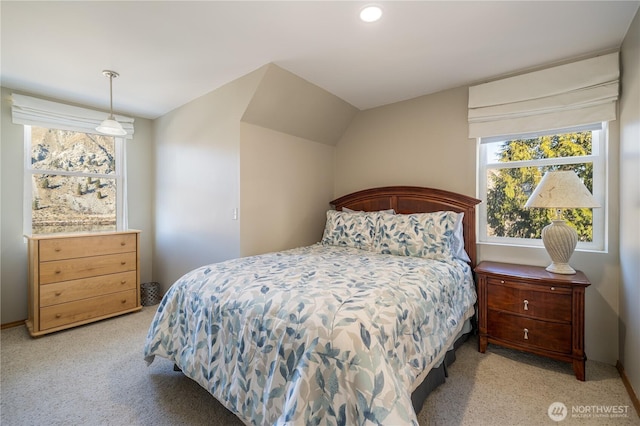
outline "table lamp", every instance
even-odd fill
[[[571,208],[592,208],[600,206],[574,171],[550,171],[545,174],[525,205],[526,208],[556,208],[556,218],[542,230],[542,241],[552,261],[546,270],[553,273],[562,274],[575,274],[575,270],[568,264],[577,244],[578,238],[577,232],[562,219],[562,209]]]

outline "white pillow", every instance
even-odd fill
[[[459,212],[461,213],[457,213],[457,217],[454,229],[453,237],[452,242],[452,251],[455,257],[466,262],[470,262],[471,261],[464,247],[463,225],[462,222],[465,213]]]

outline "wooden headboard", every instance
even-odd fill
[[[439,211],[452,211],[464,213],[463,224],[465,249],[471,260],[471,267],[476,266],[476,249],[475,206],[482,201],[465,195],[442,190],[422,187],[402,186],[390,186],[364,190],[343,196],[330,202],[339,211],[344,207],[355,210],[370,211],[376,211],[388,209],[394,209],[398,214],[421,213]]]

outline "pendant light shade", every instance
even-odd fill
[[[120,123],[114,119],[110,118],[103,120],[99,126],[95,128],[99,132],[107,135],[118,136],[123,136],[127,134]]]
[[[109,117],[102,122],[96,129],[100,133],[112,136],[123,136],[127,134],[127,133],[123,128],[121,124],[117,121],[113,115],[113,107],[112,84],[112,80],[120,75],[116,71],[104,70],[102,74],[109,78],[110,84],[110,112]]]

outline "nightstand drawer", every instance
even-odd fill
[[[494,338],[514,343],[519,345],[530,346],[561,353],[571,353],[571,325],[543,321],[510,314],[498,311],[490,310],[488,312],[487,329],[488,335]]]
[[[512,283],[508,281],[495,279],[487,279],[487,288],[488,298],[487,303],[489,309],[506,311],[521,314],[533,318],[565,322],[571,322],[571,290],[557,287],[549,287],[539,288],[535,290],[531,289],[524,284]]]

